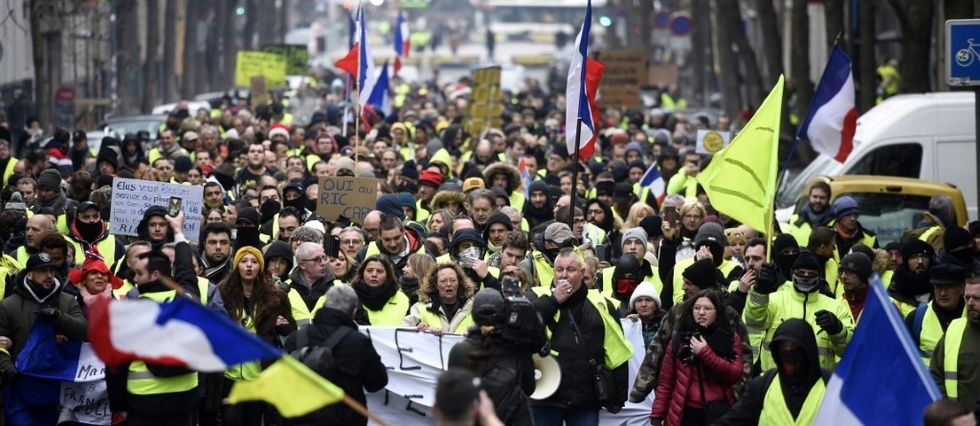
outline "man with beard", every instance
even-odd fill
[[[965,317],[965,303],[963,296],[965,289],[966,273],[964,269],[950,265],[937,265],[929,270],[930,282],[934,287],[934,300],[929,303],[924,303],[904,317],[905,322],[914,340],[919,348],[923,360],[928,367],[936,345],[954,319]]]
[[[857,244],[863,244],[872,248],[879,248],[875,234],[871,231],[864,228],[858,220],[860,213],[857,202],[852,198],[848,196],[841,196],[836,199],[833,204],[833,209],[837,220],[833,228],[836,233],[837,252],[845,254],[850,252],[851,247]]]
[[[203,275],[210,281],[214,283],[219,283],[228,275],[231,262],[231,229],[227,224],[221,223],[210,223],[205,226],[201,233],[204,251],[200,259]]]
[[[278,229],[278,233],[276,235],[276,239],[282,241],[289,242],[293,233],[302,223],[303,216],[300,211],[292,207],[285,207],[277,214],[278,218],[269,222],[275,224]]]
[[[15,257],[21,265],[25,265],[31,255],[38,253],[40,250],[40,242],[47,233],[51,233],[55,231],[54,225],[50,218],[46,215],[36,214],[27,220],[25,235],[25,243],[15,251]]]
[[[483,230],[483,237],[487,244],[487,252],[485,258],[490,266],[499,267],[499,262],[500,258],[499,253],[503,243],[508,233],[514,230],[513,225],[507,214],[498,211],[490,215]],[[494,256],[496,254],[496,263],[490,264]]]
[[[731,411],[715,424],[723,426],[755,424],[813,424],[826,389],[826,384],[831,375],[831,370],[822,367],[819,361],[818,345],[812,327],[806,322],[799,319],[788,319],[777,328],[767,348],[766,359],[775,367],[752,381],[743,397],[733,406]]]
[[[101,256],[108,267],[113,270],[115,262],[125,255],[125,247],[121,240],[114,236],[109,234],[105,221],[101,219],[99,206],[89,201],[80,204],[76,210],[75,219],[72,223],[67,238],[68,242],[74,246],[77,259],[84,260],[86,252],[93,252]]]
[[[37,182],[37,197],[32,208],[33,213],[39,213],[42,209],[46,209],[51,212],[57,217],[56,224],[59,233],[64,234],[68,232],[68,228],[65,216],[65,212],[67,205],[67,197],[61,186],[62,180],[61,176],[55,169],[45,169],[39,176]]]
[[[546,222],[553,220],[554,216],[554,211],[553,204],[549,195],[550,192],[547,183],[543,181],[534,181],[529,188],[529,192],[530,196],[528,202],[524,206],[523,216],[528,222],[529,227],[532,229]]]
[[[521,261],[525,259],[529,245],[526,234],[520,231],[511,231],[506,234],[501,244],[500,252],[493,254],[487,262],[489,266],[493,266],[503,271],[505,269],[509,267],[517,267]]]
[[[423,244],[423,240],[414,228],[406,228],[398,217],[381,213],[381,218],[379,226],[380,232],[377,240],[373,241],[358,253],[357,259],[359,263],[368,257],[378,254],[384,254],[389,257],[394,267],[396,279],[400,279],[409,256],[413,254],[427,254]]]
[[[819,263],[814,255],[808,252],[802,252],[794,264],[792,279],[793,285],[792,290],[777,291],[781,283],[768,277],[777,275],[764,270],[774,270],[776,266],[770,263],[763,265],[757,281],[750,290],[744,313],[745,326],[759,330],[766,335],[768,341],[772,341],[776,330],[780,324],[791,318],[803,319],[814,329],[823,330],[816,342],[821,349],[819,366],[829,369],[835,368],[838,357],[842,355],[854,331],[854,323],[851,312],[841,302],[819,292],[821,282],[819,274]],[[764,346],[760,357],[762,371],[778,367]]]
[[[935,255],[932,246],[924,241],[916,239],[909,239],[903,247],[902,252],[903,263],[897,268],[887,289],[890,297],[903,316],[907,316],[919,306],[928,302],[933,291],[933,287],[930,283],[930,271]]]
[[[241,169],[236,178],[236,195],[242,195],[238,193],[242,188],[255,185],[259,178],[267,174],[267,169],[265,166],[265,150],[264,145],[260,142],[254,142],[248,146],[248,150],[246,156],[247,166]]]
[[[182,148],[177,143],[177,138],[174,130],[167,129],[160,132],[159,135],[159,146],[149,152],[148,160],[151,164],[155,163],[157,159],[164,158],[164,159],[173,160],[180,156],[189,156],[188,152]]]
[[[976,374],[980,357],[980,277],[967,278],[964,294],[968,318],[958,318],[952,321],[934,350],[929,369],[943,395],[958,402],[963,407],[972,409],[975,403],[980,397],[980,375]]]
[[[810,189],[807,202],[800,212],[791,216],[788,224],[781,226],[782,230],[786,233],[792,234],[800,246],[806,245],[809,239],[809,235],[814,228],[830,226],[834,219],[833,210],[829,208],[829,203],[831,195],[831,187],[825,182],[817,182]]]
[[[0,374],[6,395],[5,400],[7,420],[13,424],[56,424],[58,415],[57,404],[36,406],[20,398],[27,395],[41,385],[36,379],[21,376],[14,363],[27,343],[35,321],[39,320],[52,324],[55,333],[69,340],[78,341],[87,341],[87,323],[75,298],[63,290],[66,284],[57,278],[57,265],[47,253],[38,253],[30,256],[23,271],[19,272],[14,279],[14,291],[0,303],[0,336],[9,336],[12,345],[0,353]]]
[[[851,311],[852,316],[856,322],[860,320],[860,315],[863,310],[866,299],[871,288],[869,284],[869,281],[873,272],[871,259],[865,254],[860,252],[853,252],[843,257],[838,268],[841,283],[844,288],[843,295],[843,299],[847,304]]]

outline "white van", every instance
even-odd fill
[[[822,154],[791,181],[781,187],[777,200],[777,221],[786,223],[801,192],[813,176],[862,175],[897,176],[949,183],[958,187],[964,196],[970,220],[976,220],[978,216],[975,111],[975,96],[973,92],[941,92],[937,93],[899,95],[888,99],[858,118],[853,151],[843,165]]]

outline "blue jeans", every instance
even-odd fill
[[[532,406],[531,409],[535,426],[562,426],[563,424],[567,426],[597,426],[599,423],[599,411],[592,409],[586,409],[564,408],[548,406]]]

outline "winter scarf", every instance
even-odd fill
[[[389,279],[383,286],[376,288],[370,287],[364,283],[354,286],[354,288],[362,304],[369,309],[373,311],[380,311],[399,290],[395,281]]]

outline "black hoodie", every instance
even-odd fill
[[[550,192],[547,184],[542,181],[535,181],[530,186],[529,193],[542,192],[546,195],[546,203],[540,208],[535,208],[529,199],[525,204],[523,215],[528,222],[529,227],[533,228],[540,224],[554,219],[554,204],[550,196],[547,196]]]
[[[154,249],[160,249],[165,243],[174,242],[175,235],[174,230],[168,227],[167,234],[164,240],[160,241],[151,240],[148,234],[148,221],[153,216],[167,217],[167,209],[161,206],[152,206],[145,211],[142,219],[137,226],[137,233],[140,239],[145,240],[150,242]]]
[[[497,223],[503,224],[506,228],[508,232],[513,230],[513,225],[508,215],[499,211],[490,215],[483,229],[482,235],[487,244],[487,248],[492,253],[499,252],[500,248],[499,246],[493,246],[490,237],[489,233],[491,225]]]
[[[459,229],[454,235],[449,250],[450,256],[454,263],[459,264],[459,259],[457,253],[457,248],[465,241],[471,241],[477,244],[485,255],[487,251],[487,247],[480,234],[476,229]],[[472,268],[463,268],[464,273],[471,279],[478,288],[489,288],[500,289],[500,282],[489,270],[487,274],[482,280]]]
[[[715,425],[735,425],[758,424],[763,407],[765,397],[770,385],[774,385],[774,379],[778,373],[786,407],[794,418],[798,418],[803,405],[813,386],[821,379],[826,383],[832,373],[820,367],[816,339],[813,329],[808,323],[800,319],[787,319],[778,327],[770,344],[770,350],[778,367],[753,380],[746,393],[736,404],[728,414],[718,421]],[[784,341],[793,342],[798,346],[803,364],[800,371],[791,377],[787,376],[782,366],[777,344]]]

